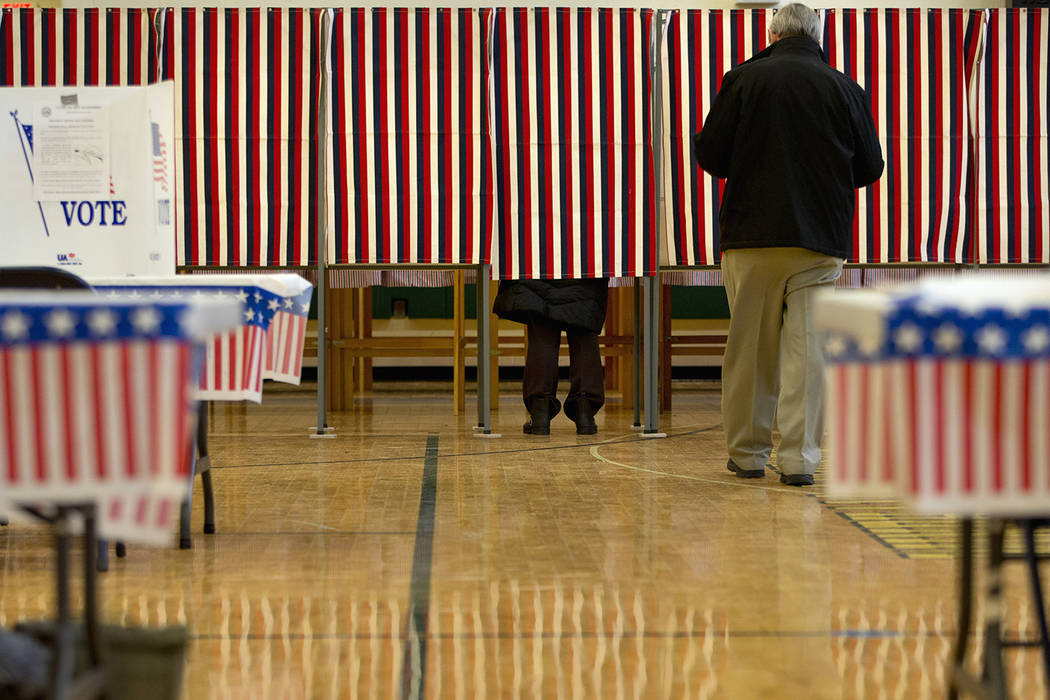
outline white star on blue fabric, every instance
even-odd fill
[[[279,309],[280,304],[277,299],[271,299],[268,303],[268,307],[270,311],[275,311]]]
[[[64,338],[72,335],[76,325],[76,321],[72,314],[66,309],[57,309],[47,314],[45,321],[47,327],[50,334],[57,338]]]
[[[303,313],[307,313],[308,312],[310,307],[309,303],[303,303],[300,305]]]
[[[914,323],[905,323],[900,326],[895,335],[894,340],[898,348],[906,352],[913,352],[917,350],[922,346],[923,338],[921,330]]]
[[[108,310],[104,309],[97,309],[89,314],[88,325],[96,336],[102,337],[111,334],[116,327],[117,321],[115,314]]]
[[[257,290],[253,295],[256,302],[257,303],[261,301],[262,297],[261,293]]]
[[[142,333],[152,333],[156,331],[160,325],[161,321],[161,315],[154,307],[144,307],[133,312],[131,320],[136,329]]]
[[[981,328],[976,335],[976,339],[979,347],[983,353],[991,355],[996,355],[1002,352],[1006,345],[1007,341],[1007,336],[1004,330],[995,324],[988,324]]]
[[[829,336],[825,345],[825,351],[828,356],[832,358],[840,357],[845,353],[847,345],[845,339],[840,335],[833,335]]]
[[[11,340],[17,340],[23,338],[27,334],[30,323],[29,317],[16,310],[10,310],[4,316],[0,324],[4,336]]]
[[[939,351],[946,353],[952,353],[958,351],[963,342],[963,335],[960,329],[952,323],[944,323],[935,330],[933,336],[934,343]]]
[[[250,309],[244,311],[244,315],[247,321],[253,321],[255,317],[255,312]]]
[[[1027,351],[1034,354],[1042,353],[1050,347],[1050,330],[1045,326],[1033,326],[1024,333],[1022,337],[1022,341]]]
[[[248,296],[245,290],[241,289],[235,295],[235,296],[239,302],[244,303],[247,301]]]
[[[293,306],[294,301],[290,298],[286,298],[285,300],[284,298],[284,304],[285,308],[291,309]]]

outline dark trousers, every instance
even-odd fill
[[[557,414],[562,406],[556,397],[558,380],[558,354],[562,329],[558,326],[531,320],[527,325],[528,346],[523,377],[523,398],[527,407],[531,399],[546,398],[551,406],[551,417]],[[595,412],[604,404],[604,375],[597,334],[592,332],[565,329],[569,346],[570,368],[570,390],[565,402],[565,412],[569,418],[575,420],[577,402],[582,398],[586,398]]]

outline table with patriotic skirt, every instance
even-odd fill
[[[1023,530],[1044,666],[1050,679],[1050,642],[1038,573],[1034,532],[1050,519],[1050,274],[1019,278],[984,273],[936,279],[885,290],[827,291],[816,302],[816,326],[825,336],[828,441],[826,479],[829,497],[898,498],[922,513],[958,516],[961,523],[959,627],[951,692],[960,688],[1000,696],[1005,692],[1001,651],[1009,643],[1001,640],[1002,598],[1000,566],[1009,556],[1003,552],[1003,527],[1014,520]],[[989,574],[986,582],[984,673],[980,681],[961,668],[969,631],[973,561],[973,518],[986,517],[989,540]]]
[[[204,505],[203,533],[212,534],[216,531],[214,497],[210,474],[211,464],[207,439],[207,400],[248,400],[258,403],[262,400],[263,379],[269,379],[299,385],[307,321],[313,293],[313,285],[295,273],[262,273],[254,274],[220,273],[211,274],[147,277],[92,278],[88,280],[99,295],[105,298],[126,299],[234,299],[242,306],[239,322],[233,329],[215,334],[205,340],[205,357],[195,397],[200,401],[194,471],[201,476]],[[192,546],[190,530],[190,503],[187,499],[183,506],[180,547],[186,550]]]
[[[201,375],[197,398],[201,400],[248,400],[261,403],[264,378],[299,385],[307,322],[314,286],[295,273],[251,274],[231,273],[154,277],[88,278],[99,295],[116,298],[178,299],[193,298],[233,298],[245,305],[240,324],[234,330],[213,335],[207,342],[207,355]]]
[[[0,511],[16,514],[15,504],[55,504],[93,502],[97,504],[99,535],[155,545],[170,540],[173,520],[188,489],[193,435],[196,429],[194,392],[198,379],[202,342],[211,335],[232,328],[239,322],[240,306],[235,300],[107,299],[85,292],[0,292]]]

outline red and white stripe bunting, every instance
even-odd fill
[[[486,27],[491,10],[358,8],[334,11],[329,81],[331,110],[327,186],[332,195],[328,209],[329,242],[328,257],[334,263],[488,263],[491,213],[491,153],[486,116]]]
[[[319,30],[326,10],[233,8],[217,9],[181,8],[174,12],[171,40],[174,46],[173,71],[177,82],[176,177],[183,184],[179,206],[181,226],[177,246],[179,265],[306,265],[316,261],[316,131],[319,79],[324,59]]]
[[[1048,87],[1050,76],[1050,9],[1031,9],[987,10],[982,61],[973,93],[976,180],[978,261],[982,263],[1050,263],[1050,106]]]
[[[491,110],[495,158],[494,275],[503,278],[583,278],[655,274],[655,217],[650,94],[652,11],[629,9],[498,8],[492,30]]]

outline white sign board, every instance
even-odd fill
[[[174,88],[171,82],[145,87],[72,87],[0,88],[0,209],[0,265],[59,266],[81,276],[168,275],[175,273],[174,166],[170,145],[174,143]]]

